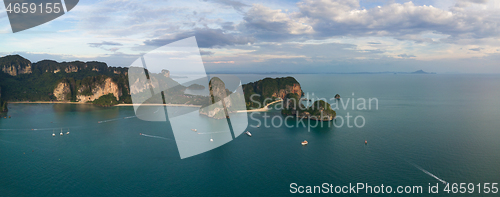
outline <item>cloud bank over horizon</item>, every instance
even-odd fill
[[[207,70],[233,72],[254,72],[260,70],[271,72],[347,72],[412,71],[422,69],[433,72],[500,73],[500,68],[495,64],[500,57],[500,2],[489,0],[446,0],[442,1],[424,0],[406,1],[350,0],[253,1],[241,0],[150,1],[102,0],[81,2],[69,13],[51,22],[20,33],[12,34],[4,8],[0,13],[0,31],[2,35],[0,55],[20,54],[31,60],[54,59],[59,61],[92,60],[104,61],[111,66],[127,66],[140,55],[171,42],[192,36],[196,37]]]

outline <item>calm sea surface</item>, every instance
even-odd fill
[[[267,128],[263,125],[259,128],[247,127],[253,136],[242,135],[227,144],[208,152],[181,160],[169,122],[146,122],[136,118],[132,107],[118,107],[104,108],[88,105],[58,104],[9,104],[9,112],[2,114],[0,121],[0,196],[273,196],[290,195],[290,183],[306,186],[327,183],[344,186],[353,183],[367,183],[373,186],[412,186],[423,186],[424,193],[414,196],[442,196],[444,184],[423,171],[424,170],[450,183],[500,183],[500,75],[293,75],[300,83],[303,90],[313,98],[332,98],[336,94],[341,94],[343,101],[354,98],[357,106],[359,99],[378,98],[378,109],[372,104],[372,110],[339,109],[336,115],[344,117],[349,113],[352,122],[355,117],[362,116],[366,122],[362,128],[348,127],[346,123],[341,127],[306,128],[302,126]],[[264,120],[264,116],[281,116],[278,110],[272,110],[266,113],[254,114],[249,121],[250,126]],[[259,75],[239,75],[243,83],[255,81],[265,76]],[[439,184],[439,195],[427,194],[428,183]],[[196,116],[184,122],[203,121],[206,117]],[[62,127],[65,134],[69,129],[70,135],[59,136]],[[302,140],[310,141],[306,147],[299,144]],[[143,133],[153,137],[138,134]]]

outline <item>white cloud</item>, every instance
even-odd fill
[[[297,17],[298,13],[285,13],[280,9],[274,10],[265,6],[257,4],[255,4],[245,13],[244,20],[241,25],[242,26],[241,30],[249,32],[246,33],[255,33],[264,35],[267,34],[277,34],[284,35],[288,34],[292,35],[305,34],[309,34],[314,32],[313,28],[305,23],[307,21],[303,18]]]

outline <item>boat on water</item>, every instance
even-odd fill
[[[212,139],[211,137],[210,142],[213,142],[213,138]]]
[[[55,134],[53,129],[53,133],[52,136],[55,137]]]
[[[307,145],[309,143],[305,140],[302,142],[300,143],[303,145]]]
[[[69,129],[68,127],[68,132],[65,133],[68,135],[69,135],[70,131],[69,133]]]
[[[192,131],[197,132],[197,129],[191,129]]]
[[[253,135],[248,131],[244,132],[249,136],[251,137]]]
[[[63,135],[62,128],[60,134],[62,137]]]
[[[367,144],[367,140],[365,140],[365,144]]]

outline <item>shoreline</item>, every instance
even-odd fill
[[[269,107],[267,107],[278,102],[284,101],[282,100],[277,100],[275,101],[274,101],[270,103],[269,103],[265,106],[261,108],[257,109],[247,110],[241,110],[235,112],[237,113],[252,112],[261,112],[268,111],[269,109]]]
[[[182,107],[202,107],[201,105],[197,105],[183,104],[139,104],[142,106],[165,106]],[[134,104],[118,104],[113,106],[119,106],[117,107],[124,106],[134,106]]]
[[[9,104],[93,104],[91,103],[86,103],[72,102],[56,101],[11,101],[13,102],[8,101]]]
[[[93,105],[93,103],[86,103],[74,102],[54,101],[14,101],[12,102],[7,102],[10,104],[78,104]],[[201,105],[197,105],[181,104],[142,104],[140,105],[147,106],[165,106],[184,107],[201,107]],[[117,107],[124,106],[132,106],[135,104],[116,104],[118,105],[108,106],[110,107],[119,106]]]
[[[88,105],[92,105],[94,104],[90,103],[70,102],[60,101],[12,101],[14,102],[9,102],[7,103],[16,104],[79,104]],[[143,106],[162,106],[181,107],[202,107],[202,105],[179,104],[178,104],[140,104]],[[280,102],[283,100],[276,100],[259,109],[246,110],[242,110],[236,111],[236,113],[253,112],[262,112],[267,111],[269,110],[269,106],[278,102]],[[117,105],[110,106],[108,107],[113,107],[134,106],[134,104],[115,104]]]

